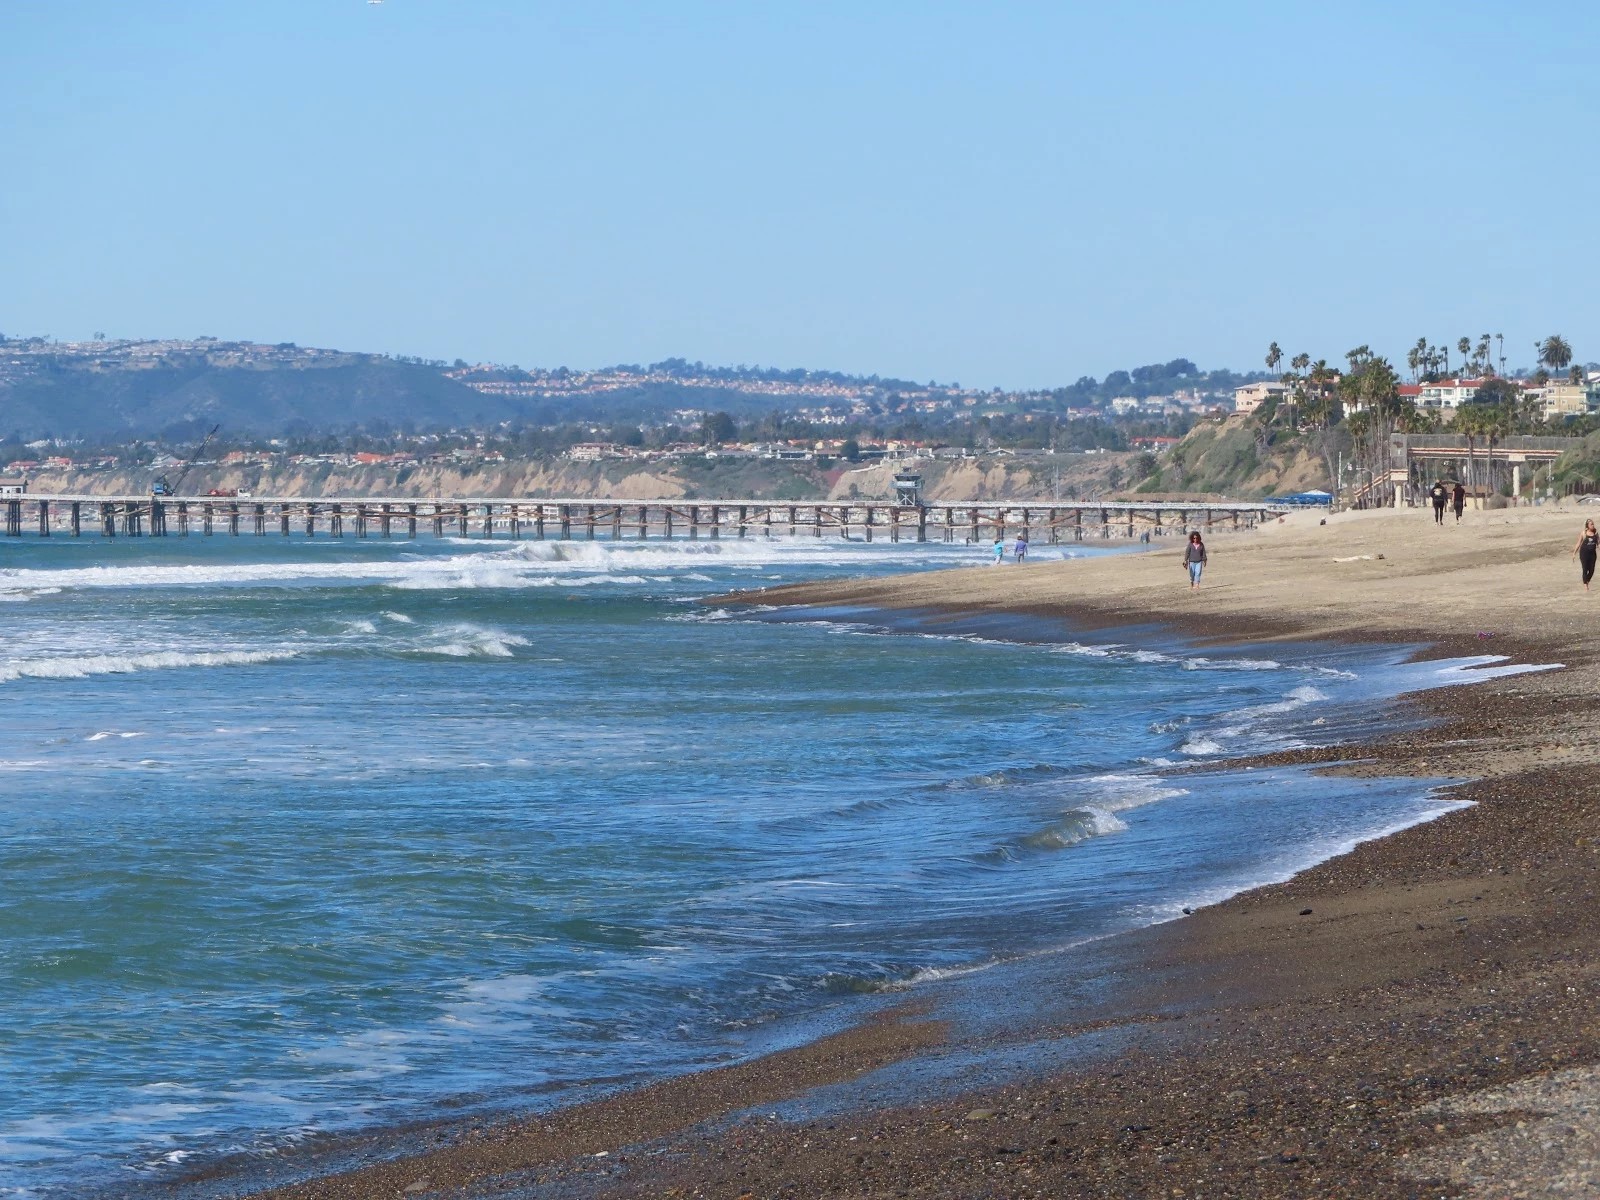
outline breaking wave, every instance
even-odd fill
[[[1179,752],[1195,757],[1206,757],[1225,754],[1235,747],[1253,752],[1270,749],[1282,749],[1301,744],[1279,725],[1283,719],[1303,709],[1329,700],[1328,694],[1314,686],[1304,685],[1290,691],[1277,701],[1243,707],[1223,713],[1206,728],[1189,735],[1178,748]]]
[[[398,557],[357,561],[287,561],[117,564],[56,569],[18,568],[0,569],[0,600],[25,600],[67,589],[116,589],[227,586],[385,585],[404,590],[476,589],[581,586],[584,580],[636,586],[665,577],[695,583],[714,582],[707,569],[738,572],[780,565],[851,568],[884,563],[936,562],[951,565],[970,560],[971,551],[954,552],[928,547],[878,547],[849,542],[750,539],[746,540],[614,542],[445,542],[458,552],[441,554],[390,542]],[[358,545],[381,553],[384,543],[316,542],[309,546]]]
[[[529,639],[503,630],[466,623],[457,623],[429,631],[408,649],[412,652],[458,658],[509,658],[514,656],[514,648],[529,645]]]
[[[45,679],[74,680],[103,675],[132,673],[147,670],[250,665],[294,658],[300,653],[296,650],[260,651],[177,652],[164,651],[127,655],[93,655],[48,657],[0,663],[0,683],[22,679]]]

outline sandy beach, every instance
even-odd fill
[[[1521,663],[1559,666],[1410,697],[1432,723],[1393,734],[1377,721],[1363,744],[1269,755],[1245,764],[1314,763],[1325,769],[1437,778],[1474,803],[1183,919],[1112,939],[1092,956],[1096,987],[1085,993],[1082,957],[1057,956],[915,993],[890,1017],[794,1050],[509,1125],[441,1124],[392,1138],[340,1144],[333,1157],[285,1165],[321,1170],[316,1181],[253,1194],[280,1198],[429,1196],[694,1197],[1491,1197],[1600,1195],[1600,926],[1593,901],[1600,886],[1600,747],[1590,733],[1600,659],[1588,634],[1600,618],[1600,589],[1585,595],[1570,553],[1587,507],[1473,511],[1440,529],[1425,511],[1295,515],[1254,532],[1216,532],[1202,588],[1190,591],[1175,536],[1140,554],[1064,560],[1061,547],[1035,546],[1036,562],[751,593],[741,602],[1050,614],[1092,627],[1156,625],[1196,638],[1246,642],[1298,639],[1416,643],[1430,655],[1502,655]]]

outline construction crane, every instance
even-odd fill
[[[175,478],[169,481],[166,475],[159,476],[152,485],[152,496],[174,496],[184,479],[196,463],[209,442],[220,429],[220,425],[213,425],[185,462]]]

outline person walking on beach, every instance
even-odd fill
[[[1463,485],[1459,481],[1455,484],[1452,494],[1452,501],[1455,518],[1457,523],[1461,520],[1465,506],[1466,496],[1466,491]]]
[[[1583,530],[1573,550],[1573,556],[1580,562],[1582,583],[1586,592],[1590,590],[1590,584],[1595,572],[1597,552],[1600,547],[1600,534],[1597,530],[1593,518],[1586,520]]]
[[[1015,556],[1016,562],[1021,563],[1025,559],[1028,547],[1027,534],[1024,532],[1018,535],[1015,544]]]
[[[1005,555],[1006,547],[1005,541],[1003,535],[996,537],[993,548],[995,565],[999,565],[1003,563]]]
[[[1207,551],[1200,532],[1196,531],[1190,534],[1184,553],[1184,563],[1189,574],[1191,590],[1198,587],[1207,559]]]
[[[1445,508],[1447,503],[1448,493],[1442,481],[1436,481],[1429,493],[1434,509],[1436,524],[1443,525]]]

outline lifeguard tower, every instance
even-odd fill
[[[916,473],[898,472],[894,477],[895,500],[897,504],[919,508],[923,506],[921,498],[922,476]]]

